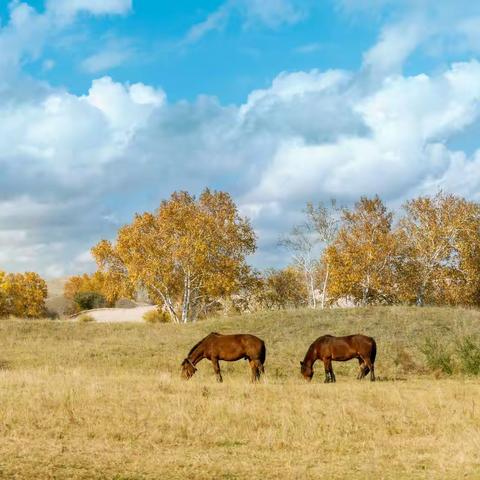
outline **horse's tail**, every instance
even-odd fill
[[[263,372],[264,370],[264,365],[266,358],[266,347],[264,342],[262,340],[262,342],[259,359],[260,359],[262,367],[261,366]]]
[[[372,364],[374,364],[376,358],[377,348],[375,340],[372,337],[372,346],[370,358]]]

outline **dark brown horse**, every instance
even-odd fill
[[[325,371],[325,383],[334,382],[336,381],[332,366],[332,361],[346,361],[355,358],[359,359],[360,371],[357,378],[362,380],[370,371],[370,380],[375,382],[374,365],[376,354],[376,343],[373,338],[363,335],[358,334],[349,336],[337,337],[329,335],[321,336],[311,344],[306,354],[303,363],[301,360],[301,373],[309,382],[312,378],[314,373],[313,366],[316,360],[323,360]]]
[[[219,360],[230,361],[236,361],[242,359],[246,359],[249,361],[252,373],[252,382],[259,380],[262,373],[264,373],[264,365],[266,357],[266,350],[264,342],[256,336],[245,334],[224,335],[214,332],[212,332],[195,345],[190,351],[182,363],[182,377],[189,380],[197,370],[196,364],[205,358],[211,361],[218,381],[223,382],[219,364]]]

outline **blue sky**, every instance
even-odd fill
[[[248,22],[239,10],[233,10],[219,27],[207,33],[199,41],[183,43],[192,27],[205,21],[211,13],[220,9],[225,2],[189,0],[174,2],[144,0],[133,3],[131,11],[123,15],[95,17],[82,14],[74,26],[69,26],[56,41],[51,43],[40,58],[25,67],[28,72],[56,86],[65,86],[74,93],[81,94],[88,89],[94,74],[108,71],[119,82],[141,82],[153,85],[162,85],[172,101],[191,100],[202,94],[217,96],[224,103],[242,103],[252,89],[267,86],[278,73],[285,70],[301,70],[337,68],[356,69],[361,65],[363,51],[375,41],[380,20],[377,16],[355,17],[342,10],[335,1],[315,2],[303,2],[306,12],[302,18],[290,24],[288,18],[270,26],[259,19]],[[82,67],[84,60],[103,51],[121,52],[125,58],[118,57],[118,63],[96,71],[89,71]],[[43,0],[28,3],[42,12],[46,8]],[[55,67],[45,71],[44,62],[46,57],[55,62]],[[4,5],[2,18],[7,18],[8,8]]]
[[[480,115],[480,6],[464,0],[229,0],[173,2],[141,0],[27,0],[0,3],[0,210],[0,268],[14,271],[35,270],[49,277],[70,274],[93,269],[88,249],[101,238],[113,238],[119,226],[129,221],[135,211],[152,210],[175,189],[186,189],[196,193],[207,187],[231,191],[242,212],[250,217],[259,237],[259,250],[251,262],[259,268],[285,265],[290,259],[277,245],[278,236],[301,219],[301,210],[306,201],[320,201],[334,197],[346,205],[362,195],[379,194],[395,209],[407,198],[443,189],[478,200],[480,181],[479,121]]]

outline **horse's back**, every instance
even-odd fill
[[[222,334],[211,338],[211,354],[223,359],[233,361],[237,360],[241,358],[260,359],[265,358],[265,343],[259,338],[250,334]]]
[[[354,335],[340,336],[325,335],[317,338],[318,348],[322,356],[330,356],[334,359],[341,360],[347,360],[355,357],[359,355],[362,356],[374,357],[376,353],[376,344],[374,338],[361,334],[352,334]]]

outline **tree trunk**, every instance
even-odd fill
[[[362,297],[362,306],[367,306],[368,302],[369,289],[370,281],[370,275],[367,275],[366,283],[363,288]]]
[[[417,292],[416,305],[421,307],[424,306],[424,299],[426,282],[424,281]]]
[[[191,299],[190,276],[189,274],[186,274],[184,282],[184,290],[182,310],[182,323],[186,323],[189,321],[190,303]]]
[[[325,304],[325,300],[327,288],[327,286],[329,275],[329,265],[327,262],[325,278],[324,279],[322,295],[321,308],[324,309]]]
[[[314,279],[314,275],[310,272],[309,271],[310,290],[311,296],[312,306],[315,310],[316,307],[316,304]]]

